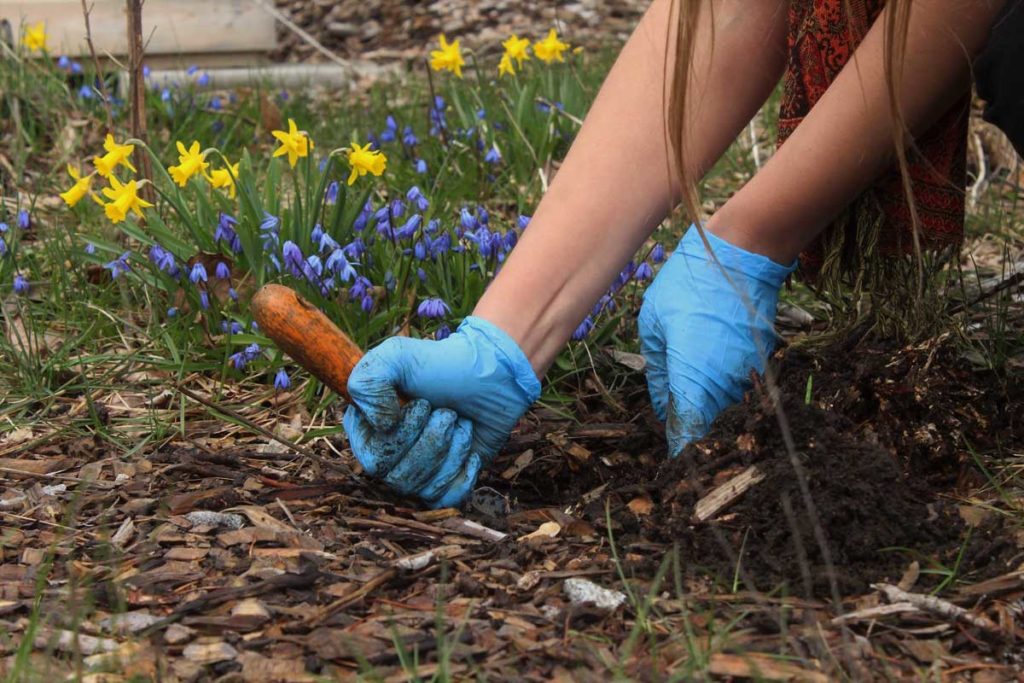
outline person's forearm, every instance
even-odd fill
[[[708,229],[731,243],[785,263],[795,258],[894,158],[893,122],[885,77],[884,14],[874,24],[847,65],[786,142],[758,174],[709,219]],[[902,114],[911,133],[920,133],[967,91],[971,60],[983,45],[1003,0],[915,0],[910,20],[899,99]]]
[[[568,154],[515,250],[473,311],[506,331],[523,349],[538,375],[542,376],[581,320],[646,238],[678,202],[678,183],[670,170],[665,114],[674,54],[674,25],[669,43],[670,1],[655,0],[615,63]],[[693,81],[689,96],[688,130],[695,131],[686,151],[690,174],[698,178],[716,161],[765,100],[780,77],[785,60],[786,0],[719,0],[703,12],[694,53]],[[666,43],[671,51],[666,76]]]

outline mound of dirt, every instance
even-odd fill
[[[666,463],[661,457],[665,444],[642,427],[633,437],[596,448],[590,466],[549,470],[550,477],[535,486],[547,501],[586,502],[579,508],[587,522],[606,531],[610,512],[613,539],[624,548],[626,561],[637,574],[652,574],[665,556],[654,549],[677,547],[685,570],[765,592],[783,586],[788,593],[820,597],[860,593],[879,580],[898,580],[914,558],[926,569],[957,568],[961,575],[993,575],[1012,569],[1007,562],[1022,555],[1010,535],[993,516],[981,527],[967,529],[954,498],[985,481],[968,453],[1020,442],[1024,390],[1017,384],[975,371],[948,342],[915,349],[868,345],[857,350],[789,351],[779,361],[779,411],[759,389],[720,416],[707,438],[689,446],[680,458]],[[698,499],[754,465],[765,478],[708,522],[696,522],[692,516]],[[918,586],[941,580],[941,574],[924,573]],[[789,434],[780,426],[780,411]],[[813,377],[808,403],[808,377]]]

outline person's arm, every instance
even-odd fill
[[[670,169],[665,114],[674,54],[673,46],[666,75],[666,44],[674,46],[675,18],[669,0],[655,0],[617,59],[570,150],[518,245],[473,312],[507,332],[522,347],[538,376],[543,375],[580,321],[636,250],[679,201],[678,185]],[[695,131],[689,153],[691,175],[698,178],[713,165],[765,101],[780,78],[784,66],[788,3],[784,0],[723,0],[705,4],[696,43],[690,130]]]
[[[710,218],[707,229],[735,245],[785,263],[793,260],[835,216],[895,159],[892,116],[885,78],[884,13],[873,25],[851,59],[805,119],[759,173]],[[908,130],[907,141],[945,113],[968,86],[972,59],[981,50],[1004,0],[915,0],[912,5],[899,102]]]

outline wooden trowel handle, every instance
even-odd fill
[[[319,309],[290,288],[276,284],[266,284],[251,299],[251,308],[254,318],[262,331],[296,362],[348,401],[347,383],[350,374],[363,355],[362,350]]]

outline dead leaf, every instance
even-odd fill
[[[534,531],[529,534],[523,536],[518,539],[521,542],[539,538],[554,538],[561,532],[562,526],[556,522],[550,521],[542,524]]]
[[[641,516],[649,515],[653,509],[654,504],[650,497],[643,495],[635,498],[627,504],[628,509],[636,515]]]
[[[277,532],[295,532],[296,530],[291,526],[277,519],[268,513],[264,508],[256,506],[239,506],[226,510],[226,512],[239,512],[249,519],[254,526],[271,529]]]
[[[528,467],[533,460],[534,456],[534,449],[528,449],[515,458],[512,465],[502,472],[501,477],[507,480],[512,480],[519,474]]]

